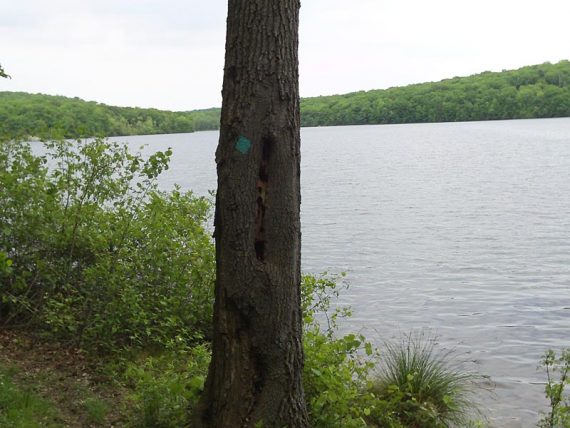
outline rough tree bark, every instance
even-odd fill
[[[308,427],[308,420],[301,380],[303,360],[300,298],[300,130],[298,83],[298,38],[299,0],[229,0],[220,140],[216,154],[218,181],[215,220],[217,275],[214,320],[213,355],[204,392],[193,422],[197,427]]]

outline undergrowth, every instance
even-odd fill
[[[56,409],[53,404],[42,398],[36,394],[29,388],[23,388],[14,383],[12,378],[15,372],[0,367],[0,427],[33,427],[37,426],[48,427],[57,427],[61,426]]]
[[[543,416],[539,423],[539,428],[570,428],[570,394],[568,387],[570,384],[570,349],[564,349],[557,355],[552,349],[546,352],[541,362],[541,366],[546,373],[547,382],[545,388],[545,393],[548,400],[550,409],[548,413]]]
[[[167,347],[178,341],[190,342],[199,340],[209,334],[213,298],[214,258],[212,241],[202,225],[209,215],[210,201],[176,189],[169,193],[157,191],[156,177],[168,167],[170,151],[158,152],[147,158],[129,152],[126,146],[97,139],[78,143],[63,141],[45,143],[43,155],[34,154],[28,144],[5,142],[0,145],[0,257],[2,288],[0,292],[0,326],[33,328],[59,340],[99,352],[113,353],[125,348]]]
[[[384,356],[370,390],[381,400],[385,400],[390,404],[383,411],[388,410],[404,427],[430,427],[467,426],[477,407],[473,404],[474,392],[477,388],[478,376],[463,369],[460,364],[454,362],[454,357],[451,352],[437,351],[434,339],[420,334],[410,334],[398,342],[386,343],[383,348]]]
[[[169,166],[170,150],[145,157],[130,152],[125,146],[98,139],[80,142],[57,141],[44,144],[44,154],[36,155],[29,145],[15,142],[0,142],[0,283],[0,325],[42,333],[45,338],[80,347],[104,363],[107,378],[129,389],[131,427],[180,427],[188,423],[188,415],[201,393],[210,357],[209,345],[215,269],[214,245],[204,226],[210,214],[210,201],[175,188],[172,192],[159,192],[155,178]],[[362,334],[339,334],[338,321],[350,316],[350,310],[333,304],[344,285],[341,276],[304,276],[302,290],[305,362],[304,387],[312,425],[316,428],[353,427],[435,427],[468,426],[472,406],[468,398],[473,377],[447,365],[445,358],[433,353],[432,344],[412,340],[378,352]],[[107,410],[103,402],[84,402],[92,424],[101,423]]]

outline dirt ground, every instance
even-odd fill
[[[0,366],[15,373],[12,379],[18,386],[30,391],[53,404],[58,413],[56,425],[64,427],[120,427],[126,424],[124,416],[127,407],[126,392],[118,385],[113,385],[112,380],[97,374],[97,362],[89,361],[80,350],[44,341],[21,332],[0,329]]]

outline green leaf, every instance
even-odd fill
[[[322,372],[317,369],[313,368],[311,368],[311,372],[317,376],[322,376]]]

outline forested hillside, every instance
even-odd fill
[[[548,63],[524,67],[514,71],[487,72],[467,77],[457,77],[433,83],[425,83],[379,90],[364,91],[348,94],[301,99],[301,114],[302,126],[317,126],[461,121],[531,118],[570,117],[570,61],[565,60],[554,64]],[[151,109],[115,107],[93,102],[87,102],[77,98],[13,92],[0,92],[0,135],[17,136],[51,136],[55,133],[68,137],[106,135],[104,136],[189,132],[219,128],[220,109],[216,108],[186,112],[174,112]]]
[[[219,121],[219,109],[198,110],[190,112],[175,112],[152,109],[116,107],[94,102],[89,102],[76,98],[16,92],[0,92],[0,135],[17,136],[32,136],[47,137],[59,134],[65,137],[135,135],[190,132],[208,129],[217,129]]]
[[[487,72],[467,77],[457,77],[434,83],[425,83],[380,90],[363,91],[349,94],[308,98],[301,100],[302,126],[322,126],[335,125],[465,121],[528,118],[565,117],[570,115],[570,62],[566,60],[553,64],[548,63],[524,67],[517,70],[498,72]]]

